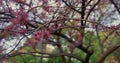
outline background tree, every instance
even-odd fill
[[[120,13],[120,8],[119,10],[120,5],[120,1],[118,0],[0,0],[0,26],[1,30],[0,34],[1,44],[1,55],[0,57],[1,61],[9,57],[11,61],[15,62],[15,58],[16,56],[20,56],[24,62],[25,63],[26,63],[30,60],[28,60],[23,56],[27,55],[36,57],[31,59],[34,59],[34,62],[40,60],[39,62],[42,63],[43,58],[60,57],[61,59],[61,63],[70,63],[75,59],[76,59],[82,63],[103,63],[104,61],[107,57],[109,55],[119,48],[120,46],[118,38],[119,38],[119,26],[106,24],[106,23],[115,22],[115,19],[119,21]],[[12,49],[10,51],[6,52],[7,48],[4,44],[11,40],[17,41],[12,45]],[[55,49],[56,50],[51,53],[50,53],[45,50],[47,45],[47,44],[51,44]],[[87,31],[87,29],[92,29],[92,31]],[[94,58],[95,54],[96,55],[98,56]],[[111,62],[110,60],[109,63]]]

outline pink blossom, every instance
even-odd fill
[[[41,39],[39,32],[36,32],[34,35],[35,40],[40,41],[40,37]]]
[[[119,29],[119,27],[114,25],[113,26],[112,24],[111,29],[115,30]]]
[[[15,2],[19,2],[21,0],[12,0]]]
[[[26,4],[26,0],[13,0],[13,2],[20,3],[18,2],[25,4]]]
[[[17,28],[13,25],[15,24],[11,24],[4,28],[6,31],[9,30],[11,30]]]
[[[19,31],[20,34],[25,35],[26,32],[27,34],[28,30],[26,29],[24,30]]]
[[[52,7],[48,6],[43,6],[43,9],[48,12],[53,12],[53,11]]]
[[[41,31],[37,31],[34,35],[35,40],[40,41],[41,37],[42,38],[48,39],[50,35],[49,31],[45,30],[39,30]]]
[[[36,39],[34,40],[40,41],[40,36],[38,35],[34,37]]]
[[[0,6],[2,4],[2,0],[0,0]]]
[[[23,11],[18,11],[20,12],[15,12],[18,14],[16,16],[18,17],[11,19],[11,22],[14,24],[19,24],[23,25],[27,23],[28,23],[27,13]]]
[[[48,0],[42,0],[43,4],[42,2],[43,5],[48,3]]]
[[[27,17],[27,13],[22,10],[18,12],[18,17],[20,17],[23,21],[27,21],[28,20]]]
[[[14,24],[19,24],[19,22],[20,22],[18,18],[14,18],[10,21]]]
[[[44,36],[47,40],[48,39],[50,35],[49,31],[45,30],[44,32]]]

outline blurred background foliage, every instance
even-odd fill
[[[102,53],[101,48],[99,42],[99,40],[96,34],[92,33],[94,32],[87,31],[86,33],[85,31],[84,46],[90,46],[89,49],[93,49],[94,50],[94,54],[91,56],[90,61],[92,63],[96,63],[97,60],[101,54]],[[5,62],[10,63],[39,63],[40,61],[40,57],[38,57],[30,55],[26,55],[22,54],[24,55],[19,55],[11,58],[7,58],[9,59]],[[103,49],[104,51],[110,47],[111,46],[115,45],[120,42],[119,38],[120,40],[120,37],[119,36],[113,37],[117,34],[113,33],[115,34],[109,35],[109,38],[104,42],[106,43],[102,46],[104,47]],[[109,55],[106,59],[104,63],[108,63],[112,62],[115,63],[119,63],[120,61],[120,53],[119,55],[120,49],[119,49],[117,50],[113,53]],[[57,57],[43,58],[43,63],[61,63],[62,61],[62,57],[60,56]],[[75,48],[73,54],[80,56],[83,58],[84,58],[86,54],[82,51],[76,48],[76,50]],[[66,42],[65,40],[61,39],[62,40],[62,44],[64,44],[63,48],[64,50],[64,52],[69,53],[70,53],[70,50],[68,46],[69,46]],[[108,31],[104,31],[106,32],[99,32],[100,39],[103,40],[106,38],[105,35],[111,33]],[[22,50],[19,51],[25,51],[23,52],[33,51],[31,48],[27,47]],[[73,58],[72,59],[71,63],[81,63],[81,62]],[[55,48],[54,52],[51,53],[51,54],[56,52],[56,54],[58,50],[59,49]],[[64,57],[67,59],[68,59],[68,57]],[[54,46],[53,44],[52,46]],[[88,39],[89,38],[91,39]],[[7,62],[8,61],[10,62]]]

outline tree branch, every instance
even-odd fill
[[[113,0],[110,0],[110,1],[114,6],[118,12],[120,16],[120,11],[118,7]]]
[[[79,13],[82,13],[78,10],[77,10],[70,5],[64,0],[61,1],[64,3],[65,3],[65,5],[69,7],[71,9]]]
[[[114,46],[109,49],[102,54],[98,60],[97,63],[103,63],[106,57],[116,50],[120,47],[120,43],[119,45]]]
[[[98,0],[97,3],[94,4],[94,5],[89,11],[86,17],[87,20],[90,14],[93,10],[99,3],[101,0]]]
[[[7,57],[12,57],[24,54],[30,55],[38,57],[41,57],[41,55],[35,55],[36,53],[40,54],[44,54],[43,55],[42,57],[47,58],[60,56],[66,56],[74,58],[78,60],[79,60],[84,63],[85,62],[82,58],[78,56],[73,54],[63,53],[52,53],[54,54],[49,53],[37,52],[28,52],[30,53],[22,52],[18,52],[20,53],[16,53],[5,56],[1,56],[2,58],[6,57],[9,58]],[[44,55],[45,55],[45,56],[44,57]],[[46,57],[46,55],[47,55],[47,56]],[[49,55],[49,56],[48,57],[48,55]]]

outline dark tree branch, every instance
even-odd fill
[[[86,3],[86,8],[90,3],[94,0],[89,0],[87,4]]]
[[[87,20],[89,16],[94,9],[100,2],[102,0],[98,0],[94,5],[89,11],[86,17],[86,21]]]
[[[98,63],[103,63],[107,56],[109,55],[120,47],[120,43],[119,45],[114,46],[110,48],[101,55],[97,62]]]
[[[22,52],[18,52],[20,53],[16,53],[5,56],[0,56],[0,57],[5,58],[12,57],[24,54],[30,55],[38,57],[41,57],[41,55],[35,55],[36,53],[40,54],[44,54],[43,55],[42,57],[47,58],[60,56],[66,56],[74,58],[81,61],[81,62],[85,63],[85,62],[82,58],[78,56],[73,54],[63,53],[55,53],[53,54],[49,53],[37,52],[28,52],[30,53]],[[44,57],[44,55],[45,55],[45,56]],[[46,57],[46,55],[47,55],[47,56]],[[49,56],[48,57],[48,55],[49,55]]]
[[[76,42],[72,40],[72,39],[61,33],[62,34],[58,33],[51,33],[51,34],[60,36],[61,37],[67,40],[68,42],[73,44],[74,46]],[[87,47],[81,46],[75,46],[80,49],[86,53],[93,53],[93,51],[89,51]]]
[[[81,11],[81,26],[83,29],[84,25],[84,21],[86,20],[84,20],[86,7],[85,2],[86,4],[86,0],[82,0],[82,4]]]
[[[120,9],[119,11],[120,7],[119,9],[116,3],[115,5],[115,2],[112,0],[109,1],[114,5],[114,6],[118,12],[120,16]]]
[[[58,43],[60,44],[56,46],[58,47],[60,53],[64,53],[64,52],[61,46],[60,38],[61,37],[57,36],[57,43]],[[61,56],[62,58],[62,63],[66,63],[66,59],[65,56]],[[61,29],[60,31],[57,32],[61,33]]]
[[[76,12],[78,12],[80,15],[81,12],[70,5],[64,0],[62,0],[63,4],[64,2],[67,7],[68,5],[68,7]]]

